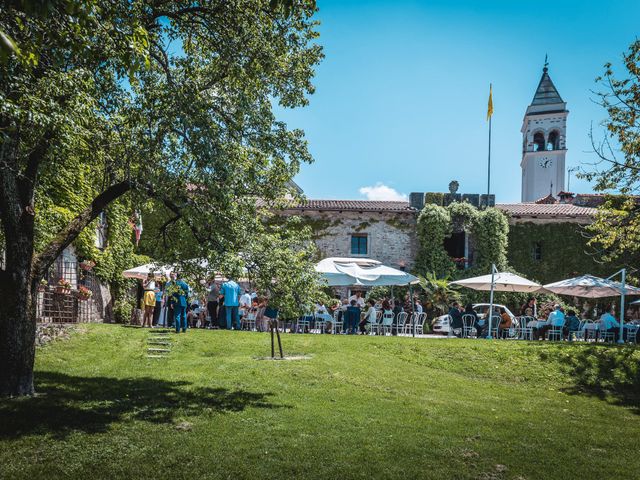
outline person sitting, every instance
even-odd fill
[[[350,301],[350,305],[346,308],[345,317],[346,324],[345,328],[348,334],[357,334],[357,326],[360,320],[361,313],[361,309],[357,305],[357,301],[354,299]]]
[[[376,303],[374,299],[369,299],[368,301],[369,305],[368,309],[359,324],[361,334],[366,334],[366,323],[372,324],[376,323],[377,310],[376,312],[375,305]]]
[[[602,315],[600,319],[600,323],[599,330],[614,335],[614,340],[618,341],[619,335],[619,331],[620,325],[613,314],[614,310],[612,306],[611,308]]]
[[[498,338],[508,338],[509,330],[512,326],[512,320],[511,316],[507,313],[505,308],[501,306],[500,311],[500,322],[498,328]]]
[[[464,311],[463,316],[468,315],[472,317],[471,326],[476,329],[477,333],[477,338],[483,338],[486,327],[486,321],[478,317],[477,313],[474,309],[472,304],[467,304]]]
[[[533,335],[534,341],[542,337],[543,340],[546,339],[546,335],[549,330],[554,329],[563,329],[565,321],[565,316],[560,305],[556,304],[553,311],[549,313],[545,322],[539,322],[538,328],[533,330]]]
[[[461,331],[463,327],[462,316],[459,306],[458,302],[453,302],[449,311],[448,314],[450,318],[450,323],[449,328],[452,333],[459,337],[460,337],[462,333]]]
[[[576,315],[575,310],[568,310],[567,314],[565,317],[565,323],[563,329],[563,334],[566,339],[569,339],[570,332],[575,332],[579,330],[580,324],[580,319]]]

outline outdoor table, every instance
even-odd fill
[[[532,320],[528,322],[527,327],[530,328],[538,328],[536,329],[542,328],[540,327],[550,324],[546,321],[538,320]]]

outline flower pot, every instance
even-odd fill
[[[68,295],[71,293],[71,289],[66,287],[58,286],[55,289],[55,293],[57,294],[61,294]]]

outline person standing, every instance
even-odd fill
[[[220,288],[213,278],[210,282],[208,291],[207,300],[207,310],[209,315],[210,321],[209,328],[217,327],[218,311]]]
[[[183,333],[186,333],[187,327],[187,317],[186,312],[190,290],[188,284],[181,278],[181,274],[177,272],[176,277],[177,280],[172,284],[172,293],[174,309],[174,318],[176,333],[179,333],[181,329]]]
[[[155,278],[153,273],[149,272],[146,280],[143,281],[144,294],[143,298],[144,312],[142,327],[148,326],[151,329],[152,324],[156,302],[155,292],[156,286]]]
[[[162,302],[163,294],[161,286],[159,282],[156,282],[155,295],[155,305],[153,313],[153,320],[152,324],[154,327],[158,325],[160,317],[162,310]]]
[[[174,327],[175,321],[175,312],[174,308],[175,304],[175,300],[172,293],[175,288],[175,284],[177,279],[176,273],[172,271],[169,275],[170,280],[166,283],[164,288],[165,298],[165,327],[171,328]]]
[[[237,330],[240,330],[239,311],[239,298],[241,290],[238,284],[231,278],[222,285],[221,292],[224,297],[224,304],[226,316],[226,325],[228,330],[231,330],[232,326]]]

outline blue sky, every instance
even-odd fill
[[[593,101],[594,78],[602,73],[605,61],[619,64],[622,54],[640,32],[640,1],[573,1],[537,2],[495,1],[346,1],[318,0],[320,32],[326,58],[316,71],[316,93],[310,97],[310,107],[277,112],[291,127],[304,128],[316,163],[304,167],[296,179],[309,198],[394,198],[393,191],[405,194],[415,191],[446,191],[449,181],[458,179],[461,193],[482,193],[486,191],[487,134],[486,112],[489,83],[493,82],[494,104],[492,155],[492,191],[500,203],[520,201],[521,124],[542,73],[545,54],[549,55],[549,74],[568,106],[567,167],[591,168],[587,164],[594,161],[588,134],[592,122],[597,132],[606,112]],[[571,177],[572,192],[591,192],[590,184]]]

